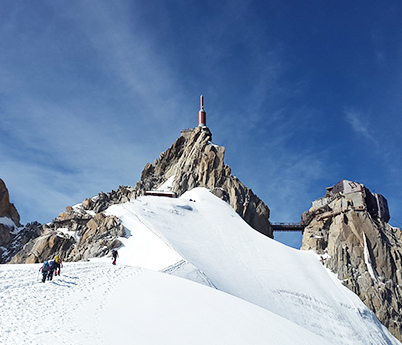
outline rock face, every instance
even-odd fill
[[[57,255],[64,261],[73,261],[86,260],[89,258],[105,256],[113,249],[118,247],[122,244],[116,237],[124,237],[126,234],[123,226],[115,216],[106,216],[102,213],[98,213],[93,216],[89,214],[82,208],[78,207],[74,209],[71,207],[66,207],[66,211],[59,214],[58,218],[51,223],[43,225],[41,228],[42,235],[29,242],[13,257],[10,263],[36,263],[45,261]]]
[[[231,173],[230,167],[224,164],[225,148],[211,143],[212,137],[210,131],[204,127],[197,127],[192,132],[187,132],[176,140],[174,144],[159,157],[153,164],[149,163],[145,166],[140,179],[136,186],[136,196],[141,195],[143,191],[156,189],[170,178],[174,179],[170,188],[179,196],[195,187],[204,187],[209,189],[217,196],[230,203],[231,207],[251,226],[258,231],[272,238],[273,236],[272,228],[269,222],[269,209],[255,194],[235,177]]]
[[[0,264],[8,262],[26,243],[40,234],[38,230],[40,224],[36,222],[28,223],[24,228],[20,223],[20,215],[15,207],[9,200],[9,193],[3,180],[0,179]]]
[[[378,318],[390,331],[397,338],[402,341],[402,235],[401,230],[390,226],[379,213],[374,211],[370,206],[369,190],[365,189],[361,191],[346,193],[340,192],[315,201],[312,208],[303,217],[307,225],[304,230],[302,248],[304,250],[313,250],[320,255],[323,264],[338,276],[345,286],[357,294],[366,305],[376,314]]]
[[[96,212],[94,213],[99,213],[105,210],[110,206],[114,204],[118,204],[123,203],[130,201],[130,199],[135,197],[135,191],[134,187],[123,186],[119,186],[119,189],[116,191],[112,190],[112,192],[108,193],[100,192],[97,197],[85,199],[81,206],[86,210],[90,210]]]
[[[15,237],[13,233],[14,233],[15,227],[21,227],[20,221],[20,217],[14,205],[10,203],[9,197],[9,193],[3,180],[0,178],[0,218],[4,218],[0,223],[0,247],[7,248],[9,247]],[[5,251],[2,249],[0,249],[0,256],[3,257]],[[0,259],[1,264],[3,260]]]
[[[17,211],[17,210],[14,205],[15,204],[10,203],[9,198],[9,193],[3,180],[1,178],[0,181],[0,217],[7,217],[11,219],[17,227],[21,227],[20,220],[20,216]]]
[[[102,213],[98,213],[90,220],[87,223],[81,234],[81,236],[77,244],[73,249],[67,258],[69,261],[85,260],[92,257],[99,257],[107,255],[112,249],[120,247],[122,243],[116,238],[127,236],[123,226],[115,216],[106,216]]]
[[[36,236],[32,237],[30,242],[23,240],[18,252],[14,251],[10,263],[36,263],[45,261],[57,255],[64,261],[71,261],[86,260],[90,258],[108,255],[112,249],[119,247],[121,243],[117,238],[126,236],[124,228],[117,218],[113,216],[105,216],[102,212],[112,205],[129,201],[135,194],[134,187],[120,186],[118,190],[106,193],[101,192],[97,197],[85,199],[82,204],[76,207],[67,206],[65,211],[61,212],[51,223],[36,227]]]

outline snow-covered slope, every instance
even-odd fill
[[[13,344],[110,344],[114,343],[137,344],[229,344],[400,344],[352,292],[347,289],[323,267],[312,252],[302,252],[285,246],[260,234],[251,228],[225,203],[204,189],[195,189],[178,199],[147,196],[128,203],[110,207],[106,213],[118,215],[130,236],[122,240],[124,246],[119,251],[118,266],[112,266],[108,257],[87,263],[66,263],[61,276],[48,283],[43,284],[36,282],[39,265],[0,265],[0,343]]]
[[[321,345],[329,343],[305,329],[264,309],[224,293],[187,280],[162,273],[129,266],[113,266],[108,263],[70,263],[65,265],[61,276],[43,284],[35,282],[38,265],[2,265],[0,273],[1,286],[0,299],[0,344],[86,344],[90,345],[117,344],[201,344],[314,344]]]

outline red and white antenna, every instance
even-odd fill
[[[198,126],[205,127],[206,127],[206,113],[204,109],[204,100],[202,94],[200,97],[200,109],[198,115]]]

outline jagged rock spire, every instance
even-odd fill
[[[137,195],[141,195],[143,190],[157,189],[162,184],[173,176],[172,190],[179,195],[196,187],[204,187],[209,189],[216,195],[229,202],[232,207],[250,226],[269,237],[273,237],[272,230],[269,220],[269,208],[247,187],[231,174],[231,168],[224,164],[225,147],[214,145],[211,141],[212,134],[207,127],[196,127],[188,138],[182,136],[152,164],[148,163],[142,172],[141,179],[136,185]]]

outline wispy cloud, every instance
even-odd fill
[[[379,143],[375,137],[373,130],[371,128],[370,122],[368,121],[368,117],[364,115],[361,111],[354,109],[346,109],[345,112],[346,122],[350,125],[352,130],[357,134],[363,138],[368,140],[374,144],[379,149]]]
[[[119,184],[135,184],[145,163],[154,159],[179,135],[181,110],[187,109],[177,80],[153,44],[154,40],[147,27],[143,28],[138,25],[139,14],[134,15],[127,3],[112,4],[100,1],[95,7],[82,4],[69,4],[65,6],[49,3],[53,8],[52,20],[42,21],[45,11],[35,16],[18,7],[9,10],[15,15],[4,19],[0,32],[4,48],[1,60],[0,74],[3,82],[0,86],[0,177],[5,180],[13,200],[19,200],[17,207],[25,221],[39,220],[45,222],[51,213],[53,217],[74,199],[78,202],[99,192],[117,188]],[[25,20],[25,31],[17,24]],[[26,51],[32,52],[28,59]],[[32,18],[38,18],[36,24]]]

